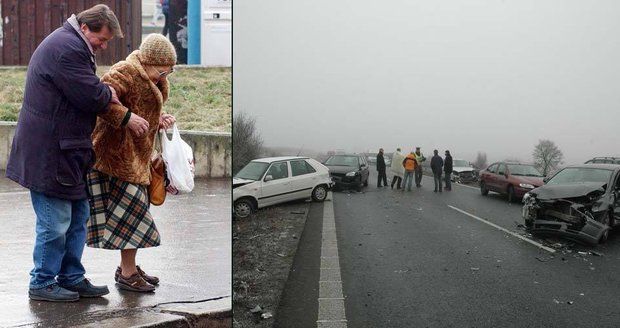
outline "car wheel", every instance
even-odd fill
[[[327,195],[327,188],[324,186],[326,185],[317,185],[312,192],[312,196],[313,201],[320,202],[324,201],[326,199]]]
[[[237,218],[245,218],[251,215],[254,210],[254,206],[253,204],[249,199],[245,198],[246,199],[241,199],[236,201],[234,205],[234,213]]]
[[[480,185],[480,190],[482,195],[484,196],[488,195],[489,191],[486,187],[486,184],[483,182],[481,182]]]
[[[511,185],[509,185],[507,191],[508,202],[511,203],[515,202],[516,198],[515,192],[514,191],[514,187]]]

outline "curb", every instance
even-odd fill
[[[87,322],[78,319],[78,322],[53,323],[49,326],[60,327],[105,328],[133,327],[140,328],[232,328],[232,302],[229,296],[203,301],[193,302],[173,302],[165,303],[150,307],[110,312],[101,312],[94,314]]]

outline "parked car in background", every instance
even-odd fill
[[[574,240],[583,241],[593,244],[606,241],[610,229],[620,222],[620,166],[609,164],[584,164],[564,168],[547,180],[546,184],[527,193],[524,198],[523,215],[526,226],[533,232],[558,234]]]
[[[461,159],[453,159],[453,171],[451,176],[451,180],[458,183],[464,183],[473,182],[477,181],[478,177],[477,170],[471,166],[469,162],[465,160]]]
[[[376,155],[370,155],[366,156],[366,162],[370,165],[376,165]]]
[[[595,157],[585,162],[585,164],[620,164],[620,157]]]
[[[258,209],[268,206],[298,199],[311,198],[315,201],[323,201],[333,184],[329,175],[329,169],[314,159],[306,157],[273,157],[252,160],[233,177],[233,214],[239,218],[245,218]]]
[[[543,185],[543,180],[544,176],[532,165],[528,164],[505,162],[498,162],[492,164],[480,172],[480,190],[482,195],[487,195],[489,191],[492,191],[507,195],[509,203],[521,198],[529,191]]]
[[[387,167],[391,166],[391,158],[387,156],[385,156],[384,159],[386,166]]]
[[[369,165],[365,156],[354,154],[350,154],[348,155],[334,155],[328,158],[323,164],[329,168],[330,175],[335,185],[333,186],[337,189],[346,189],[353,188],[360,192],[364,186],[368,186],[369,170]]]

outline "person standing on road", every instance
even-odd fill
[[[98,297],[109,293],[107,286],[94,286],[84,276],[85,270],[81,262],[86,236],[86,223],[89,213],[85,176],[94,161],[91,134],[94,128],[97,115],[104,115],[114,110],[111,104],[119,102],[115,89],[100,81],[96,74],[95,52],[106,49],[109,41],[114,37],[123,37],[119,23],[114,13],[106,5],[97,5],[71,17],[59,28],[46,37],[35,50],[29,62],[23,102],[16,128],[6,172],[7,177],[30,190],[32,204],[36,217],[36,239],[33,253],[34,267],[30,273],[29,296],[33,300],[56,301],[75,301],[82,297]],[[124,123],[133,131],[147,126],[146,120],[131,114]]]
[[[162,35],[166,36],[169,34],[170,26],[169,12],[170,2],[169,0],[159,0],[161,4],[162,12],[164,16],[164,24],[162,32]]]
[[[453,164],[452,157],[449,150],[445,150],[444,169],[445,190],[447,191],[451,191],[451,176],[453,168]]]
[[[421,182],[423,173],[422,164],[426,159],[421,152],[420,147],[416,147],[415,157],[417,165],[416,166],[415,175],[415,179],[416,187],[421,187]]]
[[[438,192],[436,191],[442,192],[442,183],[441,179],[443,164],[443,160],[438,154],[438,150],[434,149],[434,155],[431,160],[431,168],[433,173],[434,179],[434,192]]]
[[[402,162],[402,166],[404,167],[405,173],[404,172],[403,190],[407,185],[407,191],[411,191],[412,187],[412,183],[414,178],[414,172],[417,166],[416,158],[414,153],[412,150],[411,153],[406,156]]]
[[[401,152],[401,148],[397,148],[396,152],[392,155],[392,163],[398,163],[396,164],[391,165],[391,172],[393,175],[391,186],[392,190],[394,188],[394,184],[397,183],[397,189],[401,189],[401,184],[404,173],[404,169],[403,165],[398,164],[402,163],[405,157],[403,156]]]
[[[380,148],[379,152],[376,157],[376,166],[378,173],[378,177],[377,186],[378,188],[382,187],[381,181],[382,182],[383,180],[383,186],[387,187],[386,166],[384,158],[384,152],[383,148]]]
[[[88,225],[87,243],[89,247],[120,250],[120,263],[115,274],[115,280],[120,289],[138,292],[151,292],[159,282],[159,278],[146,274],[136,263],[137,249],[160,246],[160,235],[149,210],[149,197],[146,189],[151,180],[150,169],[154,141],[158,130],[172,127],[176,119],[171,115],[162,113],[163,104],[168,99],[169,85],[166,77],[172,72],[177,59],[174,47],[166,37],[160,34],[150,34],[144,39],[139,49],[130,54],[127,58],[111,67],[109,72],[102,77],[102,81],[109,83],[117,89],[119,97],[127,107],[117,105],[122,112],[130,110],[146,118],[150,127],[144,137],[134,137],[99,119],[93,134],[94,148],[97,158],[94,168],[87,178],[91,208],[91,215]]]

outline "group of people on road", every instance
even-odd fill
[[[34,267],[30,273],[29,297],[34,300],[57,301],[76,301],[82,297],[99,297],[110,292],[106,286],[94,286],[85,276],[85,269],[81,261],[84,246],[120,251],[120,263],[113,276],[120,289],[142,292],[153,291],[160,279],[144,272],[135,262],[138,248],[159,246],[160,236],[149,211],[149,196],[146,189],[151,180],[150,167],[154,141],[158,130],[171,128],[176,118],[161,111],[169,91],[167,78],[177,61],[175,49],[168,39],[160,34],[151,34],[144,39],[139,48],[114,66],[100,79],[96,74],[95,53],[105,49],[114,37],[123,37],[120,23],[109,7],[100,4],[72,16],[60,27],[45,38],[32,55],[28,68],[23,104],[19,116],[6,172],[7,177],[29,189],[36,218],[36,237],[33,254]]]
[[[416,187],[421,187],[421,182],[423,173],[422,164],[426,159],[421,151],[421,147],[416,147],[416,150],[406,155],[402,155],[401,148],[397,148],[396,152],[392,156],[391,174],[393,175],[390,187],[393,188],[396,183],[397,189],[406,189],[411,192],[414,179]],[[445,182],[445,190],[448,191],[452,190],[451,185],[451,176],[453,168],[452,158],[449,150],[445,150],[445,160],[438,155],[438,150],[434,150],[434,154],[431,160],[430,166],[433,174],[435,187],[434,192],[442,192],[444,188],[442,184],[442,175]],[[376,166],[378,173],[377,187],[387,186],[386,165],[384,157],[384,151],[382,147],[376,157]]]

